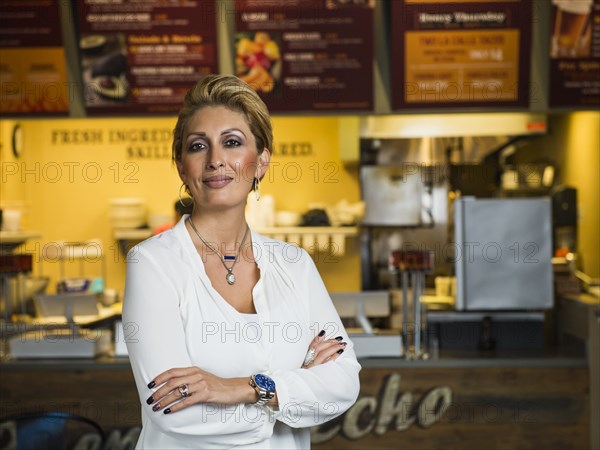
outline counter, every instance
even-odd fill
[[[486,351],[441,349],[435,358],[427,360],[407,360],[399,358],[361,358],[361,393],[352,408],[334,420],[311,430],[313,449],[441,449],[450,448],[473,449],[487,448],[500,449],[599,449],[599,428],[590,424],[600,422],[600,388],[592,380],[599,380],[600,303],[586,295],[557,299],[558,346],[542,349],[511,351],[506,350]],[[0,362],[0,417],[31,411],[54,410],[73,412],[97,421],[106,431],[109,439],[107,450],[127,448],[127,443],[135,442],[140,429],[140,404],[128,358],[102,357],[94,359],[7,360]]]
[[[565,448],[589,448],[590,419],[588,361],[581,349],[539,353],[513,353],[441,352],[439,358],[427,361],[414,361],[395,358],[375,358],[361,359],[361,393],[356,404],[337,420],[312,429],[313,449],[361,449],[365,448],[398,449],[400,441],[403,448]],[[105,428],[109,437],[109,450],[128,442],[140,431],[140,406],[128,359],[106,357],[95,360],[79,360],[5,361],[0,364],[2,383],[0,387],[1,416],[35,410],[61,410],[81,414],[95,420]]]

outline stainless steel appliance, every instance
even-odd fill
[[[552,264],[552,221],[551,200],[547,198],[481,199],[472,197],[463,197],[456,200],[454,206],[455,240],[456,251],[455,264],[457,283],[456,310],[521,310],[550,309],[553,303]]]
[[[577,227],[578,223],[577,214],[577,192],[575,188],[564,186],[558,186],[552,194],[554,235],[554,249],[565,252],[577,252]]]
[[[422,197],[424,193],[424,188],[420,172],[411,167],[401,166],[363,166],[361,170],[361,182],[365,207],[365,216],[363,220],[363,225],[392,225],[397,226],[420,225],[422,212]]]
[[[400,274],[402,291],[402,315],[403,319],[402,330],[403,342],[406,348],[405,357],[409,359],[428,359],[427,344],[427,320],[424,313],[425,309],[419,300],[425,291],[425,275],[433,270],[434,264],[434,255],[432,251],[401,251],[391,251],[389,264],[391,272]],[[407,295],[410,287],[412,300]],[[410,308],[412,314],[408,313]]]
[[[391,251],[399,249],[429,249],[435,252],[435,267],[433,275],[453,275],[455,269],[448,244],[454,237],[452,202],[456,196],[476,196],[480,198],[509,197],[502,185],[502,170],[510,155],[516,154],[525,143],[546,132],[546,115],[533,113],[462,114],[380,115],[363,117],[360,121],[360,176],[362,197],[365,201],[365,214],[361,229],[361,273],[363,290],[387,289],[392,285],[387,266],[387,257]],[[546,189],[528,189],[527,194],[546,195]],[[518,184],[510,192],[510,198],[524,192]]]

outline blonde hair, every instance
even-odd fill
[[[188,92],[185,97],[183,106],[179,112],[177,122],[173,132],[172,157],[174,162],[180,161],[182,156],[184,132],[186,124],[196,111],[206,106],[222,106],[234,111],[242,113],[255,139],[258,154],[262,153],[265,148],[272,152],[273,136],[271,121],[267,107],[258,95],[247,83],[232,75],[207,75],[200,80]]]

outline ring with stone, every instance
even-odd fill
[[[313,347],[311,347],[308,351],[305,357],[303,364],[303,366],[307,366],[313,363],[316,358],[316,349]]]
[[[188,397],[191,395],[188,390],[188,386],[187,384],[183,384],[178,387],[179,394],[180,393],[182,397],[183,398]]]

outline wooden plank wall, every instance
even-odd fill
[[[585,449],[590,447],[589,392],[588,371],[586,367],[546,367],[508,368],[451,368],[363,369],[361,373],[361,392],[358,402],[344,415],[325,425],[313,428],[313,448],[319,450],[342,449],[452,449]],[[130,370],[116,368],[90,371],[76,370],[0,370],[0,417],[27,411],[52,410],[70,411],[94,419],[107,430],[112,443],[107,450],[119,448],[139,431],[139,402]]]
[[[374,399],[376,407],[374,413],[365,405],[358,421],[348,420],[348,411],[343,418],[335,420],[340,427],[334,438],[312,446],[316,449],[452,449],[582,449],[589,448],[589,404],[587,368],[492,368],[422,369],[399,370],[376,369],[364,370],[361,377],[361,398]],[[399,408],[400,412],[386,427],[383,419],[386,415],[383,404],[386,397],[389,402],[399,404],[401,396],[405,396],[407,406]],[[356,434],[355,428],[364,430],[371,426],[371,431],[363,437],[350,440],[346,436]],[[330,423],[312,431],[317,438],[325,434],[322,429],[336,427]]]

